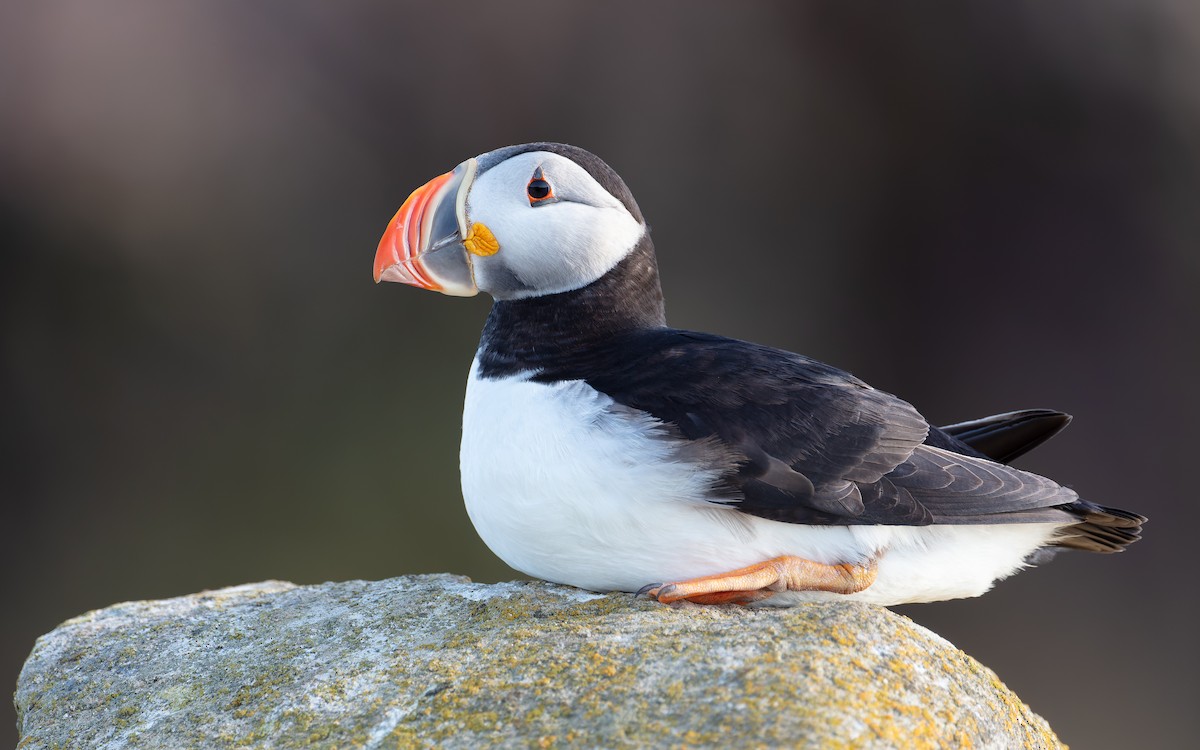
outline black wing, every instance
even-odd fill
[[[1076,494],[1046,479],[985,460],[925,444],[930,425],[911,405],[832,367],[789,352],[706,334],[659,329],[634,333],[606,347],[571,357],[569,368],[546,367],[535,379],[548,381],[580,378],[625,406],[648,412],[692,441],[716,438],[740,458],[726,478],[739,511],[776,520],[810,524],[873,524],[910,525],[1069,520],[1055,506],[1075,502]]]
[[[939,428],[942,432],[997,462],[1007,464],[1042,444],[1066,427],[1071,421],[1070,415],[1057,411],[1045,409],[1030,409],[999,414]]]

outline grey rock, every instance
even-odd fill
[[[663,605],[624,594],[600,595],[543,583],[474,584],[465,578],[441,575],[303,586],[269,581],[161,601],[124,603],[74,618],[39,639],[19,678],[16,699],[22,750],[61,748],[301,748],[656,747],[1061,748],[1051,729],[989,671],[936,635],[885,609],[854,603],[811,604],[783,610]]]

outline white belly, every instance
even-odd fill
[[[715,473],[681,459],[659,422],[648,416],[634,416],[580,380],[546,385],[519,378],[479,380],[474,365],[467,387],[461,450],[462,487],[468,513],[483,541],[507,564],[531,576],[593,590],[635,591],[645,584],[676,581],[728,571],[781,555],[793,555],[829,564],[878,559],[880,574],[871,588],[849,597],[882,605],[976,596],[1021,567],[1023,559],[1053,536],[1059,524],[909,527],[897,526],[808,526],[769,521],[704,501]],[[835,594],[782,594],[766,601],[777,605]]]

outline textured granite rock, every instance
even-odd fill
[[[300,587],[278,582],[253,584],[169,600],[120,604],[74,618],[39,639],[21,674],[16,697],[22,750],[58,748],[307,748],[650,747],[1061,748],[1052,731],[988,670],[934,634],[885,609],[853,603],[813,604],[785,610],[667,606],[626,595],[597,595],[543,583],[476,584],[454,576],[413,576],[377,582],[357,581]]]

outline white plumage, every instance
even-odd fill
[[[978,596],[1023,566],[1024,559],[1068,524],[889,526],[809,526],[768,520],[702,501],[716,474],[690,462],[657,419],[625,408],[580,380],[541,385],[525,376],[496,379],[479,379],[475,362],[467,386],[460,457],[463,493],[470,518],[486,544],[507,564],[531,576],[599,591],[636,591],[644,585],[721,573],[785,554],[828,564],[878,562],[878,579],[864,591],[848,595],[819,592],[782,592],[762,603],[785,606],[806,599],[844,597],[884,605]]]

